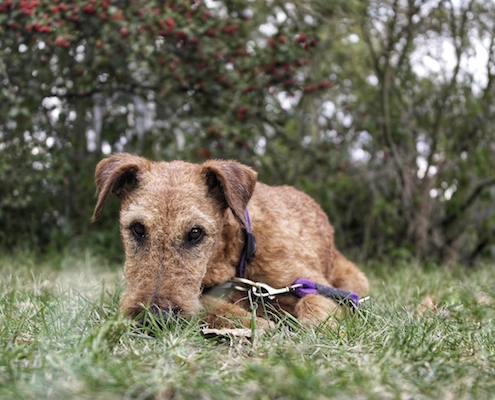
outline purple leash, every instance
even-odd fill
[[[332,299],[339,303],[346,304],[354,309],[358,309],[360,304],[359,297],[357,293],[324,285],[315,282],[306,278],[299,278],[294,282],[293,286],[299,285],[294,290],[296,295],[301,298],[311,294],[318,294]]]

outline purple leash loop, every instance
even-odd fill
[[[338,303],[347,305],[354,309],[358,309],[360,304],[360,300],[357,293],[324,285],[315,282],[306,278],[299,278],[294,282],[293,286],[299,286],[294,291],[297,296],[302,298],[303,297],[310,294],[318,294],[332,299]]]

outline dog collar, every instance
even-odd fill
[[[253,233],[251,230],[251,222],[249,214],[247,209],[245,209],[244,214],[246,225],[244,230],[245,234],[244,246],[240,261],[237,270],[237,276],[241,278],[245,278],[247,265],[253,258],[255,254],[256,250],[256,241]]]
[[[251,220],[247,209],[245,209],[244,214],[245,219],[244,240],[244,246],[238,266],[237,265],[236,277],[222,284],[214,286],[210,288],[204,288],[203,293],[217,298],[228,297],[233,290],[239,290],[238,283],[234,282],[235,279],[245,280],[247,265],[254,257],[256,250],[256,241],[253,233],[251,230]]]

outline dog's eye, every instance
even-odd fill
[[[139,239],[144,239],[146,236],[146,229],[144,225],[142,223],[136,222],[131,225],[130,228],[131,231],[134,236]]]
[[[203,237],[204,236],[204,232],[201,228],[197,227],[193,227],[195,228],[192,228],[188,234],[188,235],[187,239],[190,244],[194,244],[199,242]]]

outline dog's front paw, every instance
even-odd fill
[[[217,329],[251,328],[260,329],[268,329],[274,327],[274,322],[253,315],[252,312],[245,309],[236,304],[233,304],[222,299],[215,298],[210,296],[203,296],[201,300],[206,312],[206,316],[202,319],[212,328]]]

